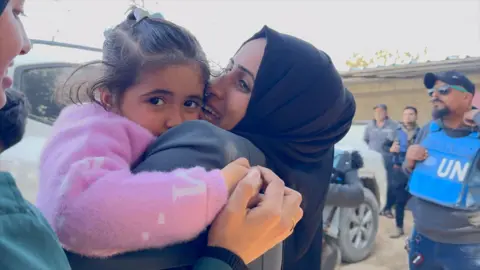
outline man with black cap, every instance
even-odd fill
[[[433,104],[433,120],[422,128],[418,134],[414,145],[409,147],[403,167],[406,173],[410,174],[409,191],[413,196],[410,202],[410,206],[414,219],[414,229],[408,244],[410,269],[480,269],[480,195],[478,191],[480,180],[480,139],[479,135],[480,117],[479,111],[471,106],[476,87],[466,76],[459,72],[452,71],[437,73],[426,73],[424,83]]]
[[[386,104],[379,104],[374,107],[374,118],[367,126],[364,133],[364,140],[370,149],[380,153],[383,156],[385,168],[387,172],[387,201],[385,206],[380,214],[389,218],[393,218],[392,210],[391,210],[395,202],[395,192],[393,186],[393,169],[392,156],[387,145],[391,145],[395,137],[396,129],[398,128],[399,124],[388,117],[388,110]]]

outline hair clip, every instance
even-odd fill
[[[107,38],[112,32],[113,28],[111,27],[110,27],[104,30],[104,37]]]
[[[130,13],[131,11],[136,22],[135,23],[133,26],[134,26],[140,22],[147,18],[149,19],[156,20],[165,20],[164,16],[160,13],[155,13],[151,14],[147,11],[141,8],[140,8],[133,6],[129,9]]]

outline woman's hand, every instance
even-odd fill
[[[302,199],[300,194],[292,189],[286,188],[283,181],[269,169],[256,167],[251,169],[246,177],[239,182],[237,186],[224,209],[219,214],[213,223],[209,235],[209,246],[221,247],[229,250],[240,257],[248,264],[288,237],[292,232],[296,224],[303,217],[303,212],[300,206]],[[264,195],[259,196],[259,192],[262,186],[266,186]],[[248,207],[254,200],[259,203],[252,208]]]
[[[249,161],[244,158],[240,158],[230,163],[221,170],[226,185],[228,190],[228,194],[231,195],[237,184],[237,183],[245,177],[249,171],[250,167]]]

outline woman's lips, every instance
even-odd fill
[[[218,121],[221,117],[219,113],[214,109],[210,106],[209,105],[205,105],[203,108],[205,118],[209,121]]]

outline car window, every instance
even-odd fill
[[[30,117],[38,121],[48,124],[52,124],[59,114],[63,106],[58,104],[55,99],[55,91],[61,87],[66,78],[73,72],[75,67],[74,66],[47,66],[27,68],[23,69],[21,76],[20,90],[24,92],[28,99],[31,105],[31,110]]]
[[[336,148],[334,154],[333,167],[336,168],[340,160],[342,155],[344,152],[344,151],[337,149]]]

